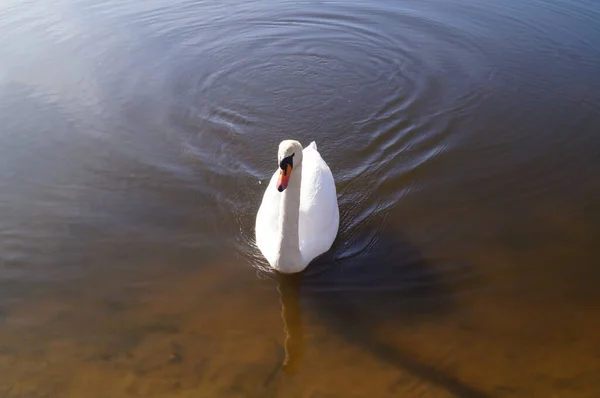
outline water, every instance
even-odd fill
[[[600,7],[592,0],[507,1],[499,3],[484,0],[309,2],[82,1],[8,0],[0,9],[0,397],[400,397],[594,397],[600,395],[600,292],[600,201],[600,76]],[[252,242],[255,213],[275,164],[277,143],[291,137],[306,145],[314,139],[335,176],[340,204],[341,230],[332,250],[298,277],[281,279],[269,272]]]

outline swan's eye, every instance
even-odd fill
[[[280,163],[280,167],[284,172],[288,171],[286,169],[287,164],[288,165],[292,168],[293,168],[293,158],[294,154],[291,155],[282,159]]]

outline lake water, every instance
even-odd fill
[[[600,5],[595,0],[457,0],[258,1],[4,0],[0,6],[0,397],[307,397],[600,397],[600,19]],[[297,277],[281,278],[269,271],[253,243],[255,215],[268,179],[275,169],[277,144],[287,138],[316,143],[336,178],[341,224],[334,248]]]

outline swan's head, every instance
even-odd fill
[[[281,192],[287,188],[289,181],[294,169],[301,165],[302,161],[303,149],[299,141],[292,140],[285,140],[280,143],[278,153],[278,163],[280,170],[280,175],[276,186],[279,192]]]

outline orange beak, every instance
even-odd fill
[[[288,164],[286,164],[284,169],[280,169],[280,173],[279,178],[276,185],[278,191],[281,192],[287,188],[289,181],[290,176],[292,171],[292,167]]]

